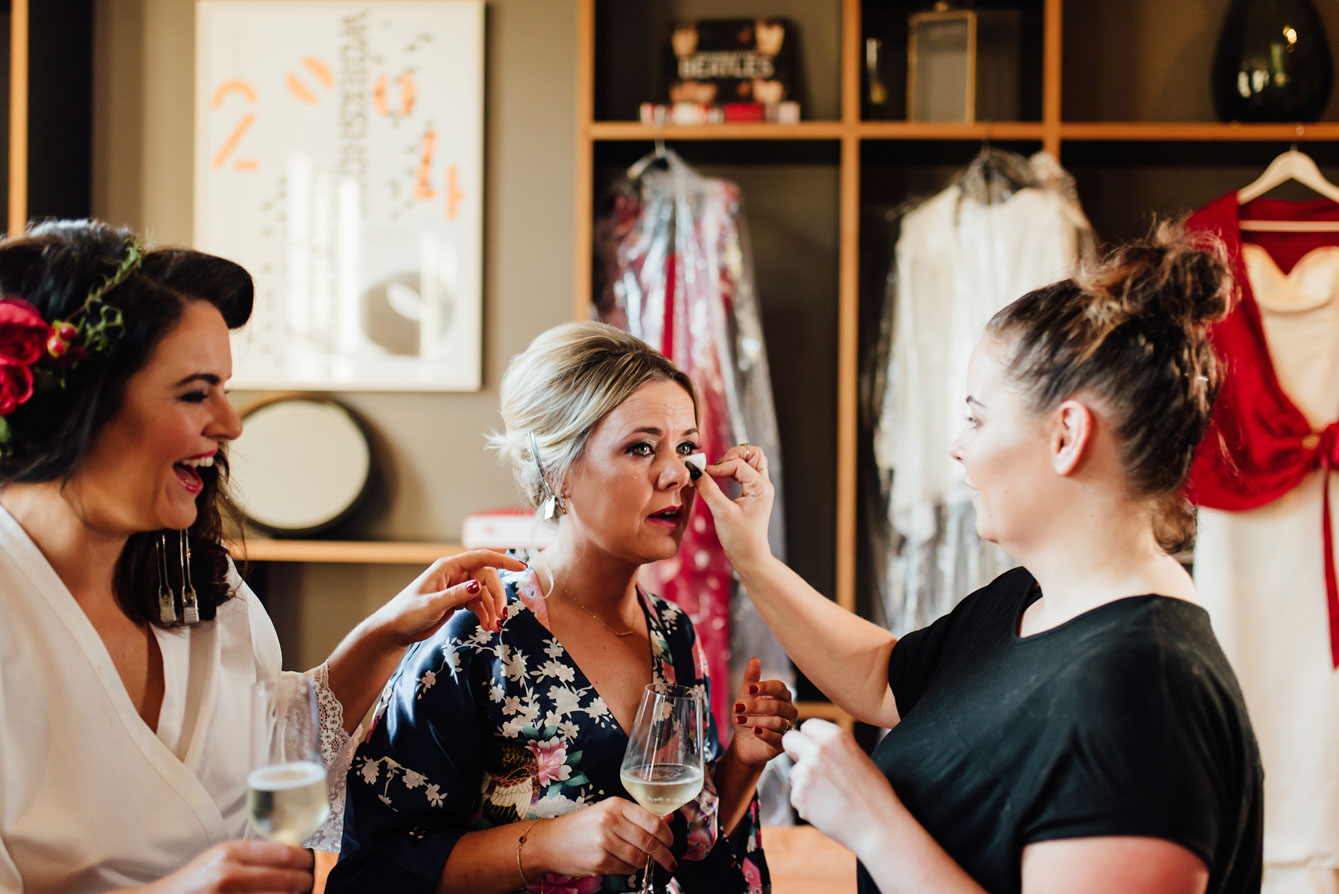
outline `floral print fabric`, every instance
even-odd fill
[[[628,739],[601,697],[547,627],[547,610],[533,572],[503,573],[509,615],[498,634],[482,628],[473,614],[459,610],[436,635],[409,649],[378,705],[367,740],[359,747],[349,774],[343,848],[327,887],[328,892],[434,891],[451,850],[463,834],[523,820],[558,817],[610,797],[628,797],[618,777]],[[679,868],[672,880],[660,869],[657,878],[671,894],[762,894],[771,888],[760,840],[756,797],[731,837],[719,835],[716,797],[709,773],[722,754],[715,723],[707,716],[708,779],[701,795],[671,819]],[[654,682],[698,687],[709,704],[706,664],[687,615],[671,602],[639,592],[651,639]],[[581,894],[635,891],[640,874],[580,879],[547,875],[516,891]]]

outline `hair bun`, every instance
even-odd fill
[[[1092,271],[1080,278],[1079,287],[1108,310],[1118,310],[1121,315],[1186,327],[1200,328],[1223,319],[1231,308],[1236,292],[1236,285],[1221,241],[1210,233],[1188,232],[1183,223],[1164,222],[1158,223],[1150,237],[1118,246]]]

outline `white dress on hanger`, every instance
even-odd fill
[[[989,204],[968,197],[957,182],[905,215],[895,252],[893,282],[893,322],[883,406],[875,436],[875,455],[879,468],[893,472],[887,518],[895,532],[893,553],[887,558],[885,602],[889,627],[898,635],[925,626],[949,611],[958,601],[1015,564],[997,546],[980,541],[975,532],[975,516],[961,467],[948,453],[964,425],[967,363],[990,318],[1009,302],[1038,287],[1072,276],[1091,243],[1090,225],[1067,189],[1027,187]],[[1041,183],[1068,182],[1068,178],[1051,157],[1040,153],[1027,161]]]
[[[8,512],[0,508],[0,763],[0,892],[76,894],[142,885],[173,873],[210,846],[246,835],[246,779],[251,758],[251,684],[281,674],[280,645],[270,619],[256,597],[230,566],[230,581],[239,593],[219,607],[215,621],[172,629],[152,628],[162,655],[165,689],[157,730],[141,719],[98,633],[33,541]],[[323,666],[318,670],[324,755],[337,784],[339,814],[308,844],[337,851],[342,823],[343,779],[352,753],[342,729],[342,708],[326,685]]]
[[[1196,585],[1220,641],[1239,678],[1258,740],[1265,771],[1265,894],[1337,894],[1339,890],[1339,672],[1332,667],[1322,547],[1322,472],[1317,470],[1281,498],[1254,510],[1234,512],[1200,508],[1194,563]],[[1339,415],[1339,247],[1313,248],[1285,275],[1264,248],[1246,243],[1242,255],[1280,387],[1318,431]],[[1330,481],[1331,506],[1339,508],[1339,476]]]

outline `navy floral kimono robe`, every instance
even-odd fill
[[[437,634],[411,648],[388,684],[365,742],[359,747],[350,770],[342,852],[327,884],[327,892],[433,892],[452,848],[465,833],[527,819],[559,817],[610,796],[628,797],[618,775],[628,738],[592,685],[547,627],[547,608],[533,571],[503,573],[509,615],[498,634],[481,628],[474,614],[459,610]],[[676,894],[762,894],[771,888],[760,843],[757,797],[731,837],[723,836],[717,822],[717,796],[709,774],[723,752],[710,712],[706,712],[708,777],[701,795],[672,818],[678,871],[665,889]],[[654,681],[698,687],[709,705],[705,664],[687,615],[671,602],[639,592],[650,632]],[[554,894],[636,891],[639,874],[578,879],[547,875],[516,891]]]

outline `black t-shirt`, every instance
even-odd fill
[[[1255,740],[1237,681],[1211,630],[1207,612],[1185,600],[1153,595],[1125,598],[1100,606],[1050,630],[1020,639],[1017,632],[1023,611],[1041,595],[1029,573],[1020,567],[1001,576],[930,626],[901,638],[891,653],[889,675],[901,719],[872,755],[908,809],[959,865],[992,894],[1021,891],[1020,859],[1025,845],[1046,840],[1119,835],[1156,837],[1182,845],[1200,857],[1210,870],[1208,894],[1260,892],[1262,867],[1263,773]],[[878,889],[860,866],[860,892],[870,894]]]

